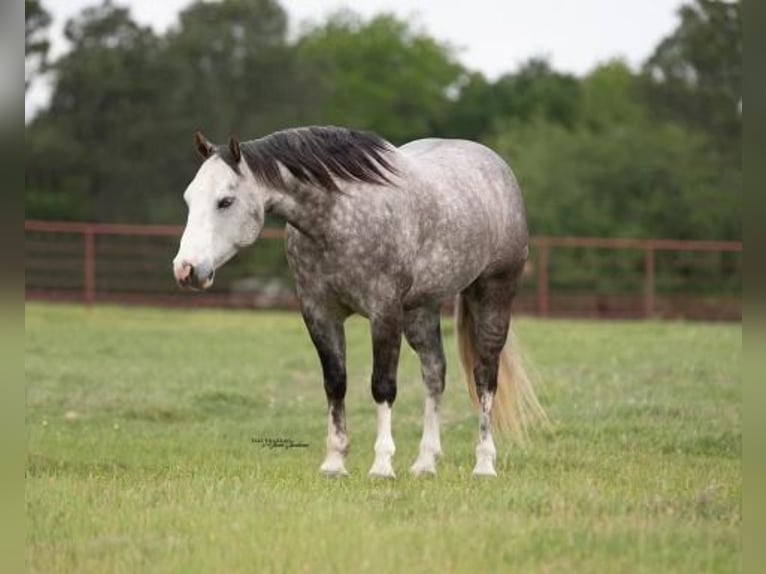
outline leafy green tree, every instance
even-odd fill
[[[139,26],[131,18],[128,10],[108,2],[89,8],[65,25],[65,35],[71,44],[71,51],[53,65],[54,89],[50,105],[27,129],[27,216],[41,216],[67,205],[73,216],[99,219],[140,218],[151,197],[151,193],[139,194],[154,183],[151,177],[152,171],[161,167],[161,160],[147,153],[156,132],[158,117],[156,103],[162,101],[162,71],[157,61],[158,42],[150,29]]]
[[[535,234],[648,237],[737,239],[740,235],[739,199],[728,190],[736,176],[711,151],[710,141],[704,133],[670,123],[653,121],[637,97],[637,80],[623,64],[616,62],[599,67],[582,81],[579,123],[571,129],[545,118],[538,118],[530,122],[511,120],[490,142],[513,166],[524,190],[531,229]]]
[[[626,63],[620,60],[612,60],[598,66],[579,82],[579,98],[574,116],[578,119],[569,127],[579,125],[597,132],[611,129],[616,126],[627,125],[635,125],[648,120],[646,108],[640,98],[640,83]]]
[[[742,120],[741,112],[742,92],[742,14],[741,1],[694,0],[679,9],[680,23],[676,30],[659,44],[644,66],[645,92],[648,104],[662,118],[705,131],[717,145],[719,150],[732,156],[732,161],[739,163]]]
[[[450,95],[464,74],[464,69],[457,61],[450,47],[442,44],[391,15],[380,15],[366,22],[348,11],[332,16],[324,25],[313,28],[300,39],[297,48],[305,69],[313,70],[314,93],[319,102],[319,109],[315,119],[316,123],[343,124],[357,128],[374,130],[396,143],[432,135],[450,108]]]
[[[171,99],[169,113],[183,109],[183,114],[175,112],[174,119],[182,123],[177,127],[188,135],[192,129],[202,128],[219,140],[235,132],[246,138],[265,134],[293,123],[303,105],[309,102],[307,93],[295,83],[295,60],[287,40],[287,14],[275,0],[226,0],[219,3],[196,2],[180,13],[180,26],[168,34],[163,57],[171,67],[174,84],[168,94]]]
[[[458,97],[452,102],[451,108],[440,128],[443,135],[477,140],[492,134],[497,123],[514,118],[521,121],[526,121],[536,117],[544,117],[559,125],[572,126],[576,122],[580,95],[579,80],[573,76],[554,71],[545,59],[533,58],[526,63],[516,72],[503,75],[496,82],[490,82],[480,73],[469,74],[459,91]]]

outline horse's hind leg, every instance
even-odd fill
[[[344,463],[349,444],[346,428],[345,411],[345,398],[347,382],[345,359],[345,336],[343,324],[344,317],[322,311],[314,307],[304,305],[302,315],[321,362],[325,389],[328,405],[328,433],[326,445],[326,457],[320,468],[321,472],[328,476],[347,476],[347,472]]]
[[[479,406],[479,439],[476,449],[476,464],[472,474],[479,476],[496,476],[494,465],[496,454],[491,425],[493,399],[497,389],[500,356],[503,350],[509,330],[512,303],[517,282],[515,274],[504,273],[478,279],[460,294],[471,318],[473,330],[472,337],[475,350],[474,379]]]
[[[418,355],[421,363],[421,371],[426,390],[422,439],[420,443],[419,455],[410,470],[415,475],[436,474],[436,460],[441,454],[439,419],[439,408],[445,385],[446,364],[441,335],[439,307],[420,307],[407,312],[405,316],[404,333],[408,342]]]

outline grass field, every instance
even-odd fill
[[[397,481],[372,481],[365,476],[373,458],[375,412],[369,389],[371,349],[365,321],[348,322],[350,477],[342,481],[322,479],[317,470],[324,452],[325,404],[317,358],[297,314],[69,307],[28,304],[26,316],[27,441],[27,567],[32,572],[611,572],[731,572],[740,570],[741,488],[740,325],[518,320],[516,330],[542,381],[541,398],[557,426],[550,435],[538,435],[528,449],[499,444],[498,480],[476,480],[471,477],[476,424],[455,355],[451,321],[444,324],[449,366],[442,441],[445,453],[435,479],[412,479],[406,471],[418,451],[423,391],[415,355],[402,352],[399,395],[394,411]],[[258,440],[273,438],[308,444],[303,448],[269,448]]]

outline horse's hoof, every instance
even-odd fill
[[[386,473],[378,472],[374,472],[371,470],[368,474],[369,477],[373,479],[390,480],[394,480],[396,477],[394,472]]]
[[[386,465],[380,464],[374,464],[368,474],[370,478],[389,479],[395,479],[395,474],[393,469],[390,464]]]
[[[348,476],[348,472],[343,465],[338,466],[336,465],[329,465],[323,464],[320,468],[320,472],[327,478],[344,478]]]
[[[320,472],[327,478],[343,478],[348,476],[348,473],[344,466],[341,464],[324,463],[320,468]]]
[[[418,477],[432,477],[436,475],[436,467],[433,461],[422,462],[418,460],[410,468],[410,472],[413,476]]]
[[[349,476],[348,472],[344,469],[334,470],[328,470],[320,469],[321,474],[326,478],[331,479],[338,479],[345,478]]]
[[[477,461],[476,465],[473,470],[472,475],[476,477],[497,477],[497,474],[495,470],[494,465],[491,461],[485,460],[483,461]]]

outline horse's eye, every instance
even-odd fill
[[[217,206],[218,209],[225,209],[229,207],[233,204],[235,198],[231,197],[224,197],[218,201]]]

